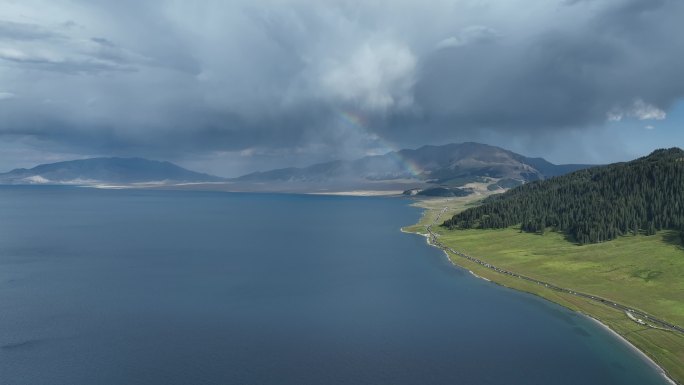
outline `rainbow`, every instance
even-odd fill
[[[388,155],[394,158],[395,162],[408,174],[419,180],[424,171],[414,162],[404,157],[399,153],[399,149],[393,144],[374,133],[370,132],[366,119],[362,115],[348,111],[342,110],[338,110],[337,113],[340,122],[348,128],[360,134],[369,136],[377,142],[383,155]]]

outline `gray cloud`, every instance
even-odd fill
[[[418,1],[263,1],[203,2],[199,4],[169,1],[75,1],[66,5],[36,0],[0,5],[0,96],[0,122],[0,139],[23,137],[23,145],[54,152],[90,154],[130,154],[180,159],[230,158],[236,161],[256,156],[293,160],[354,156],[386,149],[387,145],[408,146],[495,136],[505,143],[507,137],[589,130],[618,119],[663,119],[673,104],[684,96],[684,41],[676,37],[683,35],[684,3],[674,0],[595,0],[435,1],[428,6]]]
[[[0,20],[0,39],[7,40],[35,40],[59,38],[63,36],[47,29],[46,29],[39,25],[30,23],[13,22]]]

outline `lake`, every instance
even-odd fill
[[[144,190],[102,190],[74,187],[0,187],[0,384],[365,384],[554,385],[667,384],[663,377],[617,338],[584,317],[542,299],[494,285],[451,265],[440,250],[427,246],[424,237],[399,232],[400,227],[417,222],[421,212],[406,199]]]

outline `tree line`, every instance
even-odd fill
[[[643,232],[650,236],[663,229],[678,229],[684,242],[684,151],[678,148],[655,150],[651,155],[629,162],[589,168],[546,180],[532,182],[484,200],[482,205],[464,211],[445,221],[443,225],[451,229],[492,229],[520,225],[521,231],[542,233],[549,230],[565,233],[581,244],[594,243],[612,240],[619,236]]]

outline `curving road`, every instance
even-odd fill
[[[432,230],[433,225],[437,223],[449,207],[444,207],[440,212],[432,223],[426,227],[431,244],[447,252],[461,257],[502,274],[504,274],[546,287],[550,289],[594,301],[625,312],[632,320],[642,325],[675,332],[684,333],[684,328],[655,317],[649,314],[644,312],[602,297],[560,287],[553,284],[535,279],[503,269],[455,250],[439,242],[436,235]]]

